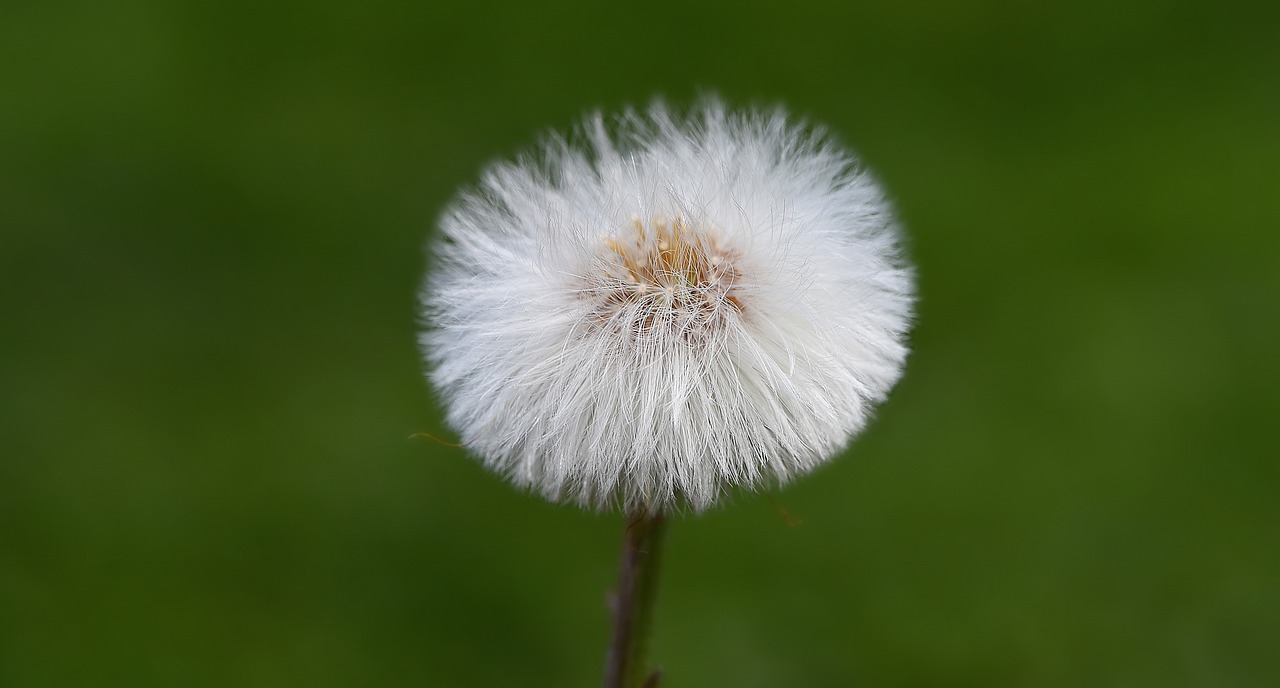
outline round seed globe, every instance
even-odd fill
[[[426,331],[420,336],[431,379],[464,446],[492,469],[552,500],[657,514],[679,508],[704,510],[730,491],[785,483],[833,457],[860,431],[902,373],[914,298],[913,273],[902,255],[898,225],[879,186],[854,158],[819,129],[790,121],[782,110],[736,112],[713,98],[680,115],[660,103],[612,118],[592,114],[569,138],[549,135],[533,154],[489,166],[477,187],[461,192],[443,214],[422,299]]]

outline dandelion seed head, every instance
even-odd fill
[[[836,455],[860,429],[901,375],[913,302],[913,274],[900,253],[899,230],[881,190],[854,158],[819,130],[790,122],[782,111],[732,112],[710,99],[684,116],[660,104],[608,121],[591,115],[572,140],[551,136],[535,154],[488,168],[477,188],[462,192],[445,212],[432,248],[435,263],[423,289],[425,357],[451,426],[488,467],[552,500],[632,510],[706,509],[734,488],[755,488],[787,482]]]

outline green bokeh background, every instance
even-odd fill
[[[751,496],[672,526],[655,646],[669,686],[1280,686],[1280,470],[1275,429],[1280,400],[1280,30],[1274,8],[1227,2],[630,3],[220,2],[17,0],[0,13],[0,686],[594,686],[599,680],[622,519],[544,504],[489,475],[458,450],[408,436],[418,430],[451,437],[422,378],[415,343],[415,295],[425,263],[422,247],[444,202],[488,162],[523,149],[541,130],[570,126],[583,111],[718,92],[736,104],[780,104],[826,124],[863,155],[896,199],[919,267],[921,304],[908,373],[873,425],[840,460],[771,497]]]

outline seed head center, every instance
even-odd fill
[[[737,254],[729,250],[717,232],[693,225],[678,216],[671,220],[659,214],[646,223],[636,216],[625,230],[604,240],[602,254],[603,279],[592,291],[600,296],[598,314],[614,324],[647,332],[663,322],[685,334],[716,326],[731,314],[744,310],[735,289],[740,277],[737,265]]]

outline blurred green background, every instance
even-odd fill
[[[221,2],[17,0],[0,11],[0,686],[596,686],[600,677],[622,519],[548,505],[509,487],[455,449],[408,436],[418,430],[451,437],[420,374],[414,304],[425,261],[422,247],[444,202],[491,160],[518,152],[548,127],[566,128],[584,111],[717,91],[736,104],[780,104],[828,125],[879,173],[908,225],[923,298],[907,377],[848,455],[771,498],[804,522],[792,527],[769,498],[754,495],[672,527],[655,646],[669,686],[1280,686],[1280,476],[1275,425],[1280,406],[1280,30],[1275,5],[1196,2],[644,3],[604,7],[593,3]]]

